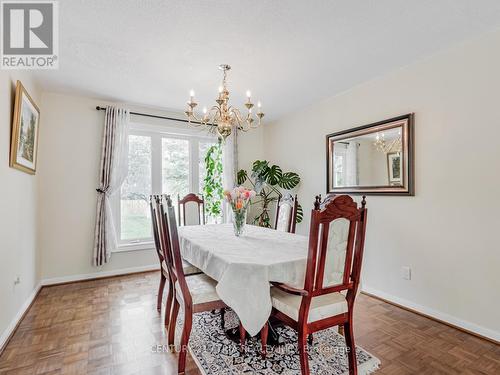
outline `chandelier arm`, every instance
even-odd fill
[[[216,127],[216,123],[215,122],[217,113],[216,110],[215,105],[214,107],[210,108],[204,116],[203,119],[207,121],[203,121],[203,123],[211,128]]]
[[[241,112],[236,108],[232,106],[231,105],[228,109],[229,113],[233,115],[238,121],[239,122],[241,123],[243,120],[241,116]]]
[[[196,127],[199,127],[203,125],[204,124],[202,120],[197,117],[194,113],[193,111],[191,114],[186,117],[188,117],[188,121],[189,125]],[[195,122],[192,121],[194,120]]]
[[[261,124],[261,120],[262,119],[258,118],[257,123],[254,125],[250,124],[250,128],[253,129],[257,129]]]
[[[239,109],[232,106],[230,108],[231,112],[236,120],[237,124],[236,123],[236,128],[241,131],[246,132],[250,129],[244,125],[247,124],[246,119],[243,119],[241,112]]]
[[[247,113],[247,114],[244,119],[242,118],[241,117],[241,113],[237,108],[236,110],[240,116],[240,119],[242,123],[246,125],[246,129],[244,125],[242,125],[242,130],[246,132],[247,131],[255,128],[257,127],[251,124],[253,124],[255,120],[253,117],[253,113],[249,110]]]

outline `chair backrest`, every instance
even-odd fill
[[[347,303],[353,303],[358,288],[363,256],[367,214],[366,201],[364,195],[360,208],[350,196],[345,195],[328,196],[323,205],[318,195],[311,214],[311,219],[309,239],[309,249],[304,289],[314,296],[347,290]]]
[[[159,235],[157,215],[157,203],[159,205],[158,196],[154,195],[150,195],[149,201],[151,216],[153,235],[155,246],[156,251],[160,262],[160,266],[164,259],[164,255],[161,246]]]
[[[297,214],[298,202],[297,195],[293,196],[290,194],[286,195],[286,196],[278,198],[276,209],[275,221],[275,225],[274,229],[285,232],[295,233],[296,224],[297,218]]]
[[[185,278],[178,234],[175,211],[169,196],[164,199],[166,205],[162,205],[165,209],[164,215],[163,215],[166,226],[166,234],[169,240],[171,255],[171,267],[170,271],[175,282],[178,282],[182,292],[182,296],[183,300],[186,305],[192,305],[192,298]]]
[[[200,196],[194,193],[190,193],[181,199],[178,194],[178,221],[180,226],[182,222],[182,226],[191,225],[198,225],[205,224],[205,210],[204,199],[202,195]]]

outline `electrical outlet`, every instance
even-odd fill
[[[401,277],[406,280],[411,280],[411,268],[408,266],[402,266],[401,269]]]

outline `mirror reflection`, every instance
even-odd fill
[[[408,114],[366,125],[340,131],[326,136],[327,154],[327,192],[335,194],[349,194],[353,193],[366,194],[395,195],[414,195],[413,136],[413,130],[414,114]]]
[[[404,162],[402,151],[402,125],[398,127],[361,135],[333,142],[333,187],[372,186],[402,186],[402,166]]]

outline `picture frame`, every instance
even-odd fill
[[[20,81],[17,81],[16,85],[15,98],[11,138],[10,167],[20,170],[29,174],[35,174],[36,172],[38,146],[40,110]]]
[[[402,184],[402,176],[401,155],[399,152],[392,152],[387,154],[387,159],[388,179],[390,186],[398,186]]]

